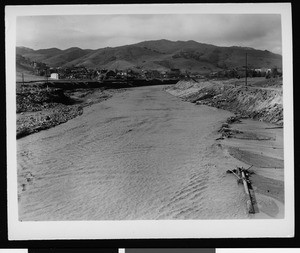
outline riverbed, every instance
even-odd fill
[[[243,191],[234,178],[226,174],[226,170],[231,169],[235,159],[215,141],[220,124],[233,113],[207,106],[199,106],[183,101],[163,91],[163,85],[128,89],[124,92],[115,94],[111,99],[85,108],[82,115],[56,127],[17,140],[19,219],[23,221],[44,220],[121,220],[170,219],[216,219],[249,218],[245,206],[245,197]]]

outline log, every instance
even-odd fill
[[[242,175],[244,187],[245,191],[247,195],[251,195],[250,194],[248,186],[245,175],[244,171],[241,172]]]
[[[235,175],[237,178],[237,183],[239,184],[243,182],[243,184],[247,200],[246,201],[246,202],[248,213],[252,213],[253,214],[256,212],[255,207],[256,202],[255,199],[254,191],[252,190],[253,192],[249,191],[253,188],[252,187],[251,185],[247,185],[252,183],[249,181],[248,180],[248,171],[252,166],[249,167],[249,168],[245,170],[243,167],[237,167],[237,169],[235,170],[227,170],[227,173],[231,173]],[[253,195],[253,196],[251,195],[252,193]]]
[[[240,175],[239,177],[233,170],[228,170],[235,175],[238,179],[240,179]]]
[[[247,208],[249,213],[255,213],[254,208],[252,201],[252,200],[248,186],[247,180],[245,176],[245,174],[243,170],[241,170],[242,180],[243,178],[243,183],[245,191],[246,194],[248,199],[247,202]]]

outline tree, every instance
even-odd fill
[[[271,74],[272,72],[272,77],[273,77],[279,76],[279,73],[277,67],[273,68],[272,67]]]

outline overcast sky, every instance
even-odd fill
[[[167,39],[175,41],[180,40],[184,41],[189,40],[221,46],[242,46],[265,50],[281,54],[281,22],[280,15],[272,14],[192,14],[188,15],[184,14],[146,14],[142,15],[134,14],[122,15],[87,15],[41,16],[25,16],[17,18],[17,46],[23,46],[36,49],[55,47],[62,49],[66,49],[70,47],[79,47],[85,49],[94,49],[132,44],[147,40]]]

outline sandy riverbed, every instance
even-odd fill
[[[236,79],[231,79],[223,81],[207,80],[183,80],[175,85],[167,88],[167,92],[186,101],[193,102],[200,106],[207,105],[228,110],[246,118],[253,118],[256,120],[248,119],[244,119],[238,124],[227,125],[223,131],[221,139],[220,134],[216,139],[218,144],[224,151],[224,155],[230,157],[231,165],[231,170],[238,166],[246,168],[251,167],[251,175],[250,179],[253,185],[257,207],[257,213],[251,217],[256,218],[284,218],[284,175],[283,138],[282,79],[262,79],[252,78],[247,87],[242,84],[236,83]],[[264,123],[262,121],[275,123],[274,124]]]
[[[243,189],[238,186],[234,178],[225,173],[231,166],[227,157],[215,141],[217,128],[231,113],[206,106],[200,108],[190,103],[182,101],[163,91],[161,87],[155,86],[130,89],[125,92],[116,94],[108,100],[85,108],[82,115],[56,127],[28,136],[18,140],[19,215],[21,220],[90,220],[155,219],[214,219],[249,218],[245,208]]]
[[[218,219],[281,218],[283,205],[281,196],[283,188],[280,183],[283,179],[282,169],[277,169],[278,177],[266,169],[257,168],[254,183],[258,190],[256,196],[261,212],[252,216],[247,213],[243,187],[237,184],[235,178],[225,172],[237,166],[248,166],[247,159],[257,160],[253,154],[247,155],[251,150],[241,147],[249,147],[249,139],[228,139],[216,141],[219,136],[218,130],[222,123],[233,113],[206,106],[198,106],[181,100],[163,91],[163,87],[156,86],[131,89],[115,95],[108,100],[85,108],[82,115],[56,127],[28,136],[18,140],[18,154],[19,214],[21,220],[75,220],[140,219]],[[250,121],[246,124],[239,124],[239,127],[249,127],[252,123],[255,129],[264,129],[259,136],[273,135],[272,131],[267,133],[263,123],[258,121]],[[268,173],[273,175],[273,179],[278,181],[278,195],[275,194],[275,188],[262,188],[266,179],[271,183]],[[269,156],[265,149],[260,155]],[[280,142],[280,138],[275,137],[275,141]],[[236,159],[238,155],[245,158]]]

